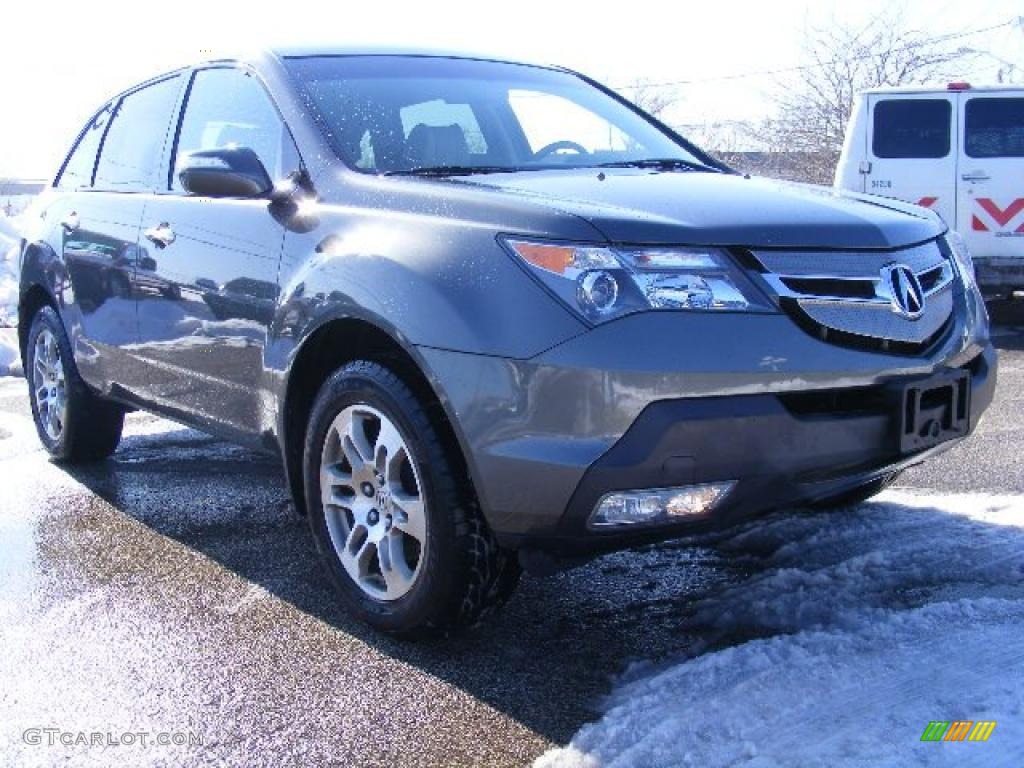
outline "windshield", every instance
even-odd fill
[[[351,166],[367,173],[414,173],[418,171],[477,172],[595,166],[654,160],[666,165],[678,160],[682,167],[698,167],[708,159],[696,155],[619,101],[573,74],[535,66],[455,58],[365,55],[286,58],[286,66],[305,92],[339,154]]]

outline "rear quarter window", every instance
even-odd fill
[[[949,154],[951,147],[952,106],[948,99],[889,99],[876,103],[873,114],[873,131],[872,150],[875,157],[888,159],[943,158]]]
[[[77,189],[91,186],[96,162],[97,153],[110,117],[110,106],[107,106],[92,119],[80,137],[59,175],[56,186],[62,189]]]
[[[965,151],[968,156],[975,158],[1024,157],[1024,98],[971,98],[965,105]]]

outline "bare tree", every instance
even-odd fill
[[[632,85],[625,88],[625,94],[632,102],[652,116],[663,119],[665,111],[680,101],[681,97],[674,88],[656,85],[645,79],[636,79]]]
[[[907,26],[901,9],[883,11],[859,28],[832,20],[828,25],[808,27],[803,50],[803,63],[791,76],[778,84],[774,98],[778,108],[775,117],[761,124],[760,138],[769,148],[791,153],[796,175],[815,183],[829,183],[840,151],[856,93],[866,88],[930,83],[950,75],[954,65],[975,54],[969,49],[952,47],[952,37],[938,38]]]

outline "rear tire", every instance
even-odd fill
[[[408,636],[438,633],[473,624],[505,602],[514,590],[521,572],[514,554],[499,547],[482,514],[458,456],[450,455],[423,405],[398,375],[376,362],[358,361],[345,365],[326,380],[316,397],[307,429],[303,467],[308,520],[320,555],[345,605],[371,626],[386,632]]]
[[[90,390],[77,371],[69,341],[60,318],[52,307],[44,306],[34,315],[27,342],[25,375],[28,383],[33,419],[41,442],[54,459],[71,463],[101,460],[112,454],[116,449],[122,434],[124,411],[120,406],[101,399]]]

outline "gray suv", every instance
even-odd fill
[[[19,335],[39,438],[56,460],[103,460],[117,449],[125,411],[140,407],[281,458],[288,483],[343,601],[376,628],[408,635],[471,623],[509,597],[522,568],[542,574],[614,549],[676,537],[789,505],[837,506],[874,495],[904,469],[966,437],[991,401],[997,369],[985,312],[962,241],[931,213],[912,205],[739,175],[608,89],[566,69],[463,56],[381,51],[277,50],[250,60],[217,60],[163,75],[110,99],[86,124],[42,201],[23,248]]]

